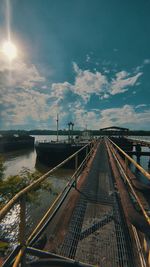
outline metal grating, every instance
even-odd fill
[[[106,149],[103,142],[98,149],[97,153],[87,178],[86,183],[81,189],[80,199],[76,205],[70,224],[69,228],[64,240],[63,244],[59,247],[57,252],[61,255],[80,261],[91,264],[96,264],[108,267],[129,267],[134,265],[132,257],[130,240],[128,238],[128,231],[123,219],[119,205],[117,194],[114,189],[113,182],[111,178],[108,159]]]

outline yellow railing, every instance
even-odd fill
[[[132,184],[130,179],[128,175],[128,164],[127,160],[131,162],[134,166],[140,170],[142,174],[144,174],[149,180],[150,178],[150,174],[147,172],[138,164],[126,153],[116,144],[111,140],[112,139],[107,138],[108,142],[108,149],[110,148],[111,151],[116,161],[116,162],[121,170],[121,173],[123,173],[123,175],[131,191],[131,192],[136,200],[145,218],[149,225],[150,225],[150,218],[141,201]],[[125,158],[125,165],[126,163],[125,171],[123,168],[118,159],[116,155],[117,155],[117,151],[121,152],[122,156],[123,154]]]
[[[18,243],[20,243],[21,247],[20,251],[19,252],[13,265],[13,267],[17,267],[19,264],[21,259],[24,254],[26,248],[41,230],[43,225],[51,214],[54,215],[57,211],[57,204],[60,208],[60,206],[74,184],[76,184],[78,175],[84,167],[91,156],[97,145],[97,142],[92,141],[87,144],[75,153],[69,157],[52,169],[43,175],[35,181],[17,193],[0,211],[0,222],[14,206],[17,203],[21,204],[20,205],[20,219],[19,228]],[[28,193],[35,189],[40,185],[53,173],[57,170],[62,167],[68,162],[74,158],[75,160],[75,172],[70,179],[70,180],[66,185],[62,192],[57,197],[52,205],[38,224],[34,229],[30,236],[25,239],[26,219],[26,214],[25,216],[26,208],[26,197],[27,193]],[[86,156],[82,163],[78,166],[78,155],[85,149],[86,151]]]
[[[121,154],[125,156],[125,159],[127,159],[127,160],[125,160],[126,162],[126,164],[128,159],[129,160],[142,174],[150,180],[150,174],[146,171],[132,158],[125,152],[116,144],[110,139],[108,137],[108,139],[114,146],[120,153],[121,151]]]

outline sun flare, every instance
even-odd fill
[[[10,61],[16,58],[17,56],[17,49],[15,45],[16,44],[14,44],[10,41],[5,41],[2,48],[3,53]]]

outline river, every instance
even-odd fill
[[[9,176],[10,175],[14,175],[19,174],[20,171],[24,168],[26,168],[31,171],[39,171],[42,173],[47,171],[49,169],[45,167],[45,166],[37,164],[36,163],[36,153],[35,149],[30,149],[32,150],[27,149],[29,150],[25,150],[15,151],[4,154],[3,155],[5,161],[4,165],[5,169],[5,177]],[[54,135],[49,136],[43,135],[38,135],[33,137],[35,137],[35,142],[56,140],[56,136]],[[148,170],[148,167],[149,157],[145,156],[141,156],[140,161],[141,166],[146,170]],[[138,136],[140,137],[134,137],[134,136],[130,138],[137,139],[138,139],[146,141],[150,141],[150,137],[144,137]],[[62,140],[67,139],[67,136],[59,136],[59,139]],[[149,148],[142,148],[143,151],[145,151],[149,150]],[[133,158],[136,160],[136,157]]]
[[[28,149],[26,150],[20,150],[6,153],[2,155],[4,159],[4,165],[5,169],[4,171],[5,177],[9,176],[10,175],[16,175],[24,168],[26,168],[30,171],[39,171],[42,173],[48,171],[48,167],[47,169],[46,166],[42,165],[36,163],[36,153],[35,149]],[[37,142],[52,141],[50,140],[54,141],[56,140],[56,136],[54,135],[38,135],[33,137],[35,137],[35,143]],[[67,136],[59,136],[59,140],[63,140],[67,138]]]
[[[50,190],[39,190],[38,193],[32,204],[31,202],[27,204],[27,233],[29,233],[37,223],[41,217],[46,211],[57,196],[59,192],[63,189],[73,173],[73,170],[69,169],[65,169],[61,168],[61,169],[57,171],[53,174],[49,176],[47,180],[50,182],[51,188]],[[36,153],[35,149],[29,149],[27,150],[23,150],[10,152],[2,154],[4,161],[4,179],[11,175],[17,175],[26,169],[31,172],[39,171],[39,175],[41,175],[49,170],[49,168],[43,165],[36,162]],[[14,209],[11,209],[8,215],[4,219],[0,225],[0,238],[7,240],[13,245],[16,243],[18,230],[19,210],[19,205],[15,205]],[[56,136],[35,136],[35,142],[44,141],[56,140]],[[67,138],[66,136],[60,136],[58,139],[63,140]]]
[[[146,171],[150,172],[149,165],[150,160],[150,156],[141,156],[139,161],[138,162]],[[139,140],[150,142],[150,136],[143,136],[145,137],[141,136],[135,136],[137,137],[132,136],[129,138],[136,140],[136,139]],[[150,149],[150,148],[146,147],[142,147],[142,151],[149,151]],[[136,156],[133,156],[133,158],[136,162],[137,160]]]

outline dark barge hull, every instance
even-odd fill
[[[21,135],[19,136],[5,136],[0,138],[0,152],[7,152],[17,150],[29,148],[33,148],[34,146],[34,142],[35,138],[31,136]]]
[[[84,144],[77,144],[59,143],[52,143],[46,142],[48,143],[39,143],[35,145],[37,156],[37,161],[51,167],[53,167],[57,165],[79,150],[84,146],[85,146],[85,142]],[[78,156],[78,165],[82,162],[86,155],[86,149],[85,149],[81,151]],[[66,162],[65,167],[67,167],[74,168],[75,166],[75,157],[67,163]]]
[[[128,140],[127,138],[121,137],[110,137],[111,140],[115,143],[122,149],[126,152],[130,152],[129,153],[133,151],[133,142]]]

